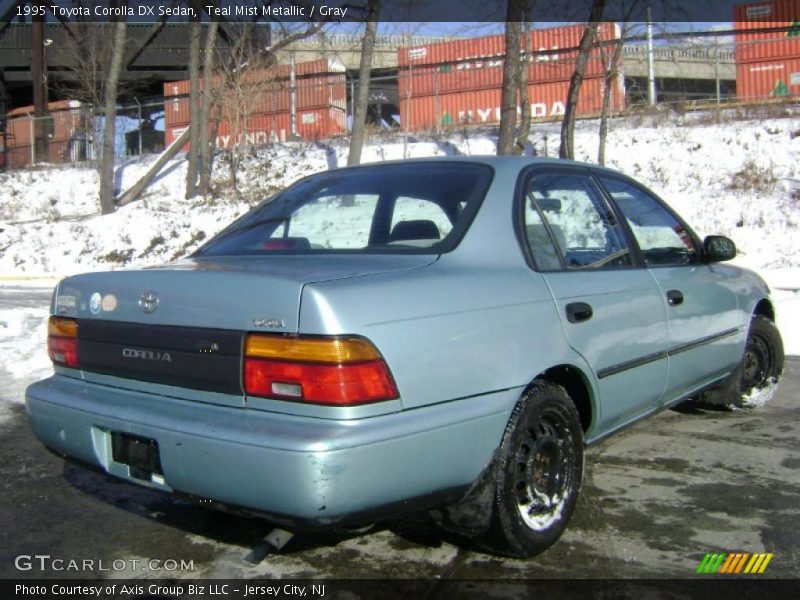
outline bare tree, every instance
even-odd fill
[[[200,152],[200,137],[201,129],[207,128],[207,124],[203,125],[200,107],[200,60],[201,38],[201,24],[199,18],[194,18],[189,27],[189,61],[190,97],[189,101],[190,107],[190,144],[188,156],[185,192],[185,198],[191,198],[198,194],[198,160]],[[193,2],[194,9],[198,10],[197,2]]]
[[[528,90],[529,76],[528,78],[531,61],[531,46],[530,23],[525,21],[522,28],[523,44],[523,57],[521,63],[519,82],[519,94],[521,114],[521,119],[520,126],[516,141],[515,149],[518,154],[524,153],[526,147],[527,147],[530,133],[532,116],[531,115],[531,108]]]
[[[200,168],[198,193],[205,196],[209,193],[212,165],[213,153],[215,145],[214,137],[211,133],[212,123],[211,113],[214,91],[212,87],[212,73],[214,66],[214,54],[218,25],[218,21],[212,20],[208,26],[204,48],[203,81],[203,93],[200,120]],[[212,128],[216,130],[216,125]]]
[[[558,156],[563,159],[574,159],[574,130],[577,107],[580,91],[585,71],[596,34],[596,31],[604,9],[606,0],[593,0],[589,18],[580,43],[575,68],[570,83],[561,131],[561,143]]]
[[[121,70],[126,38],[126,22],[124,18],[119,18],[114,25],[114,32],[111,55],[105,87],[105,115],[102,154],[102,161],[100,173],[100,206],[102,214],[108,214],[114,211],[114,159],[116,108],[117,102],[117,90]]]
[[[599,129],[598,152],[598,165],[605,166],[605,152],[608,133],[608,125],[610,114],[611,98],[614,87],[618,85],[618,79],[621,75],[618,67],[622,52],[624,40],[627,30],[627,23],[623,22],[620,37],[610,51],[604,44],[600,44],[601,52],[605,73],[605,83],[604,87]]]
[[[503,72],[501,95],[501,113],[497,151],[497,155],[505,155],[514,154],[516,145],[517,97],[519,88],[520,70],[520,32],[525,0],[508,0],[505,30],[505,58]]]
[[[366,119],[369,100],[371,67],[380,10],[380,0],[369,0],[366,9],[366,19],[365,32],[363,37],[360,61],[359,79],[356,98],[354,100],[353,118],[350,145],[347,162],[348,166],[360,164],[362,150],[365,138],[366,128]]]
[[[218,71],[219,85],[217,87],[214,76],[206,89],[211,89],[216,87],[223,88],[226,73],[235,73],[235,77],[246,87],[245,75],[254,70],[257,65],[273,65],[277,52],[296,41],[311,36],[320,31],[324,23],[306,23],[304,27],[292,29],[280,36],[276,36],[277,41],[268,48],[254,47],[242,39],[238,41],[231,39],[233,46],[226,59],[217,61],[220,67]],[[178,154],[183,146],[189,140],[191,125],[183,134],[160,155],[154,167],[150,169],[132,186],[121,195],[120,205],[135,201],[153,180],[168,161]],[[220,117],[223,117],[224,103],[221,99],[219,105]],[[220,98],[224,98],[223,90],[219,89]],[[244,26],[245,35],[249,26]],[[238,148],[237,153],[241,154],[242,148]],[[236,185],[234,172],[234,180],[232,184]],[[237,52],[237,45],[241,49]],[[246,141],[246,135],[242,138]]]

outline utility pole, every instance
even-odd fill
[[[47,142],[44,124],[46,108],[45,71],[44,58],[44,16],[38,15],[33,18],[32,35],[32,49],[31,72],[33,92],[33,102],[34,106],[33,117],[32,163],[39,161],[46,160],[47,154]]]
[[[299,139],[297,124],[297,98],[296,75],[296,70],[295,53],[292,49],[290,56],[290,136],[290,140],[294,141]]]
[[[647,55],[648,79],[648,101],[649,105],[654,106],[657,101],[655,78],[654,51],[653,42],[653,30],[652,13],[649,4],[646,9],[647,26],[646,27]]]
[[[715,70],[716,103],[719,107],[721,100],[721,87],[719,69],[720,66],[719,61],[719,40],[715,36],[714,41],[714,48]]]

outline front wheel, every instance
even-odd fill
[[[742,408],[751,408],[761,406],[771,399],[776,390],[776,385],[783,371],[784,355],[782,339],[776,325],[765,317],[756,314],[751,320],[743,356],[739,364],[732,374],[718,387],[703,393],[699,399],[703,403],[721,406],[730,406]]]
[[[504,435],[495,469],[495,490],[494,507],[490,529],[484,536],[483,545],[489,550],[510,556],[527,557],[540,553],[557,541],[564,531],[574,509],[578,496],[583,473],[583,434],[578,413],[563,387],[538,380],[524,394],[513,411]]]
[[[739,395],[741,406],[760,406],[770,399],[775,389],[775,385],[783,371],[784,355],[782,340],[778,330],[774,323],[765,317],[756,316],[752,319],[740,370]]]

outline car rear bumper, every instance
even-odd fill
[[[438,405],[358,420],[332,420],[288,415],[251,409],[214,405],[89,383],[59,374],[30,386],[25,393],[28,419],[36,437],[55,452],[142,485],[280,516],[310,526],[332,526],[352,520],[352,515],[398,511],[398,506],[409,500],[463,489],[478,477],[499,444],[519,390],[508,390]],[[131,476],[129,467],[112,459],[111,432],[120,432],[157,441],[163,477],[156,476],[147,481]]]

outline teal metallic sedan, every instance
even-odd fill
[[[325,172],[301,180],[238,219],[186,259],[154,268],[77,275],[61,281],[53,294],[48,344],[55,374],[26,389],[27,415],[37,437],[56,454],[138,484],[218,506],[256,513],[291,531],[356,526],[409,511],[430,510],[441,526],[471,535],[482,548],[505,555],[532,556],[557,541],[574,512],[583,475],[585,446],[692,396],[729,406],[778,383],[784,352],[767,286],[755,273],[724,263],[737,253],[732,240],[714,235],[702,239],[653,192],[618,172],[580,163],[517,157],[454,157],[375,164]]]

